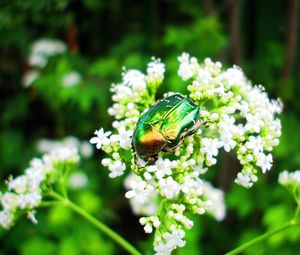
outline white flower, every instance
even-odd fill
[[[249,104],[247,102],[243,100],[244,101],[240,101],[242,102],[238,103],[236,107],[237,107],[237,108],[240,112],[242,116],[246,116],[249,111]]]
[[[285,186],[290,185],[288,184],[293,184],[300,185],[300,170],[297,170],[293,172],[289,172],[286,170],[279,174],[279,178],[278,179],[279,183]]]
[[[89,143],[85,141],[83,141],[82,143],[81,141],[80,148],[80,152],[82,156],[86,158],[90,158],[92,155],[94,150],[93,149],[93,148],[90,143]]]
[[[248,113],[246,116],[247,124],[246,122],[245,129],[249,131],[249,130],[253,130],[254,132],[259,133],[261,128],[264,124],[265,123],[261,120],[261,116],[259,112],[258,112],[254,114],[255,115]]]
[[[219,155],[218,154],[218,148],[220,148],[222,144],[221,144],[217,138],[212,138],[214,139],[208,138],[203,138],[202,141],[202,145],[201,150],[200,148],[201,153],[206,154],[206,158],[209,164],[214,164],[216,163],[216,159],[212,157]]]
[[[20,203],[20,196],[17,195],[17,194],[10,192],[6,192],[0,195],[0,202],[4,211],[10,212],[15,210],[19,205]]]
[[[45,171],[52,171],[53,165],[56,162],[72,162],[76,163],[79,161],[79,157],[77,148],[74,148],[63,147],[52,150],[49,154],[45,154],[43,157],[43,160],[46,166],[46,168],[48,167],[49,169]]]
[[[89,181],[88,182],[88,178],[86,174],[82,172],[73,172],[75,173],[71,173],[68,179],[68,183],[69,187],[75,190],[77,189],[81,189],[87,186]]]
[[[149,172],[153,172],[157,178],[157,179],[161,179],[165,176],[167,175],[171,175],[172,174],[172,170],[170,169],[174,168],[174,164],[176,163],[170,161],[169,159],[164,159],[161,157],[159,157],[157,161],[156,161],[154,165],[151,165],[147,167],[147,171]]]
[[[223,79],[227,82],[224,83],[229,85],[229,87],[236,85],[245,84],[246,81],[245,76],[243,72],[239,67],[235,66],[232,68],[230,68],[225,71],[221,74],[221,79]]]
[[[178,193],[180,190],[180,185],[170,176],[166,179],[160,179],[159,181],[159,185],[161,194],[169,199],[171,199],[175,197]]]
[[[251,179],[248,175],[244,175],[244,174],[240,172],[240,173],[237,174],[237,178],[235,180],[236,183],[244,187],[248,188],[252,187],[253,183],[251,180]]]
[[[155,255],[170,255],[173,250],[173,249],[172,245],[171,245],[167,243],[166,244],[162,242],[161,242],[154,246],[155,253],[156,251]]]
[[[0,192],[0,202],[2,206],[2,211],[0,211],[0,224],[5,228],[9,228],[13,226],[18,217],[23,214],[27,214],[29,219],[34,223],[37,222],[34,216],[34,209],[41,203],[45,190],[56,181],[64,175],[66,170],[79,162],[79,158],[76,148],[56,148],[47,154],[43,155],[42,159],[35,159],[31,160],[29,168],[25,169],[25,174],[13,179],[11,176],[7,182],[8,191],[1,194]]]
[[[186,175],[185,177],[184,175],[184,180],[181,186],[181,188],[182,192],[191,196],[195,196],[197,197],[203,194],[203,184],[202,180],[197,177],[194,177],[190,175]]]
[[[119,141],[120,145],[121,148],[126,149],[130,149],[131,147],[132,140],[131,138],[133,134],[133,130],[129,130],[127,131],[124,126],[121,126],[118,130],[119,134],[113,138],[118,141]]]
[[[140,91],[142,91],[146,89],[146,86],[145,75],[138,70],[133,70],[130,70],[124,73],[123,78],[123,80],[124,84],[129,86],[133,88],[133,90]]]
[[[163,234],[164,241],[161,241],[154,247],[155,253],[156,251],[155,255],[170,255],[172,251],[178,247],[182,247],[185,246],[186,242],[182,239],[185,237],[185,234],[183,230],[174,229],[171,233],[167,232]]]
[[[0,224],[3,228],[8,229],[13,226],[15,218],[14,218],[13,214],[8,211],[4,210],[1,210],[0,213]]]
[[[29,181],[28,176],[24,175],[15,178],[8,182],[8,189],[9,191],[13,191],[20,194],[23,193],[24,193],[28,190],[29,186],[28,188]]]
[[[115,93],[115,95],[111,98],[115,101],[120,101],[128,99],[132,99],[135,94],[134,93],[132,89],[133,88],[128,87],[128,85],[121,83],[120,84],[116,84],[112,89]],[[122,105],[115,104],[117,105],[114,106],[122,107]]]
[[[31,209],[37,206],[41,202],[42,198],[40,191],[33,191],[33,192],[25,194],[21,194],[20,197],[20,203],[19,205],[21,209],[29,208]]]
[[[167,243],[172,244],[173,247],[181,247],[185,246],[186,241],[182,240],[185,236],[185,232],[183,230],[179,230],[175,229],[176,230],[173,230],[171,234],[169,233],[165,233],[164,236],[165,240],[166,238]]]
[[[104,129],[102,128],[100,129],[95,131],[95,133],[93,133],[97,136],[90,139],[90,143],[95,144],[96,144],[96,148],[99,149],[103,146],[101,145],[108,145],[110,142],[109,138],[106,138],[111,135],[111,131],[108,131],[104,133]]]
[[[253,151],[255,155],[256,155],[263,151],[262,140],[263,139],[259,136],[255,137],[256,136],[251,136],[249,137],[249,141],[247,141],[245,145],[248,149]]]
[[[30,167],[25,170],[25,174],[29,180],[30,182],[30,184],[31,190],[35,190],[45,178],[46,174],[45,164],[44,163],[41,159],[35,158],[30,162]]]
[[[178,71],[178,75],[185,81],[192,77],[193,75],[193,71],[190,65],[189,60],[189,54],[183,53],[179,58],[178,56],[179,63],[180,61],[180,66]]]
[[[112,172],[109,175],[110,178],[115,178],[115,177],[123,175],[124,172],[126,168],[126,165],[122,162],[119,160],[117,160],[108,165],[108,169]]]
[[[49,57],[56,55],[61,54],[65,52],[67,48],[64,42],[54,39],[48,39],[44,38],[46,39],[41,39],[36,41],[32,46],[32,47],[28,61],[31,66],[34,66],[42,68],[43,67],[47,64],[48,58]]]
[[[222,190],[215,188],[208,182],[204,181],[202,185],[203,191],[204,194],[207,199],[212,202],[211,206],[207,208],[207,211],[210,213],[219,221],[223,220],[225,217],[226,211],[226,207],[224,201],[224,194]]]
[[[263,173],[266,173],[266,171],[270,170],[272,166],[273,158],[272,159],[272,154],[265,155],[264,153],[259,153],[257,156],[257,166],[261,167]]]
[[[159,59],[157,59],[157,60],[153,58],[153,61],[149,63],[148,62],[147,73],[147,79],[148,81],[153,83],[154,82],[161,82],[164,78],[165,69],[165,65],[159,61],[161,60]]]
[[[279,174],[278,182],[283,185],[286,185],[290,180],[291,179],[288,171],[286,170],[282,172]]]
[[[64,76],[63,75],[62,82],[62,86],[65,87],[70,87],[76,85],[78,85],[81,81],[82,79],[80,74],[76,71],[72,71],[68,73]]]
[[[129,180],[127,180],[127,185],[131,190],[127,191],[125,195],[126,198],[133,198],[135,197],[137,201],[141,203],[145,203],[148,199],[148,197],[152,192],[154,190],[153,186],[152,186],[148,184],[139,177],[138,176],[134,179],[132,178]]]
[[[236,143],[233,138],[233,134],[236,130],[236,126],[234,125],[235,119],[227,114],[223,114],[222,116],[222,120],[219,123],[218,127],[220,135],[220,143],[224,148],[224,150],[228,152],[235,147]]]
[[[142,190],[141,194],[138,190],[134,189],[134,193],[130,194],[131,192],[129,194],[125,193],[131,198],[129,198],[131,207],[134,213],[138,215],[154,215],[157,211],[158,207],[157,202],[158,195],[154,188],[149,188],[146,190]],[[126,178],[124,182],[124,185],[127,190],[131,190],[133,189],[140,186],[139,182],[141,182],[141,177],[140,177],[133,173],[130,173]],[[149,183],[148,186],[150,186]]]

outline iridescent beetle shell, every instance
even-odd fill
[[[174,94],[159,101],[140,117],[133,135],[132,147],[138,157],[150,163],[156,161],[158,153],[161,151],[173,151],[185,137],[191,135],[200,127],[201,123],[199,118],[200,116],[200,108],[191,99],[178,94]]]

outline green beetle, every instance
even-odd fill
[[[140,117],[133,135],[132,147],[137,156],[149,163],[154,163],[157,159],[159,151],[170,152],[175,150],[175,149],[185,137],[194,133],[201,125],[200,116],[200,108],[191,99],[178,94],[174,94],[159,101]]]

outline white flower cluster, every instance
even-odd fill
[[[124,184],[125,188],[129,191],[124,195],[130,200],[130,204],[134,213],[137,215],[143,215],[148,216],[155,215],[158,209],[158,194],[154,188],[151,184],[147,183],[139,176],[133,173],[130,173],[126,178]]]
[[[49,57],[64,53],[67,49],[67,46],[62,41],[55,39],[40,39],[36,41],[33,43],[30,54],[28,60],[28,62],[30,66],[42,68],[43,67],[47,64],[48,60]]]
[[[30,166],[25,170],[25,174],[14,178],[10,177],[7,182],[7,191],[0,194],[0,201],[2,208],[0,212],[0,225],[7,229],[13,226],[17,219],[23,214],[27,214],[28,218],[32,220],[33,224],[37,222],[34,216],[35,210],[40,204],[47,189],[47,187],[56,181],[62,176],[67,169],[75,164],[79,161],[79,156],[76,149],[64,148],[60,148],[52,151],[48,154],[45,154],[41,159],[35,158],[30,162]]]
[[[88,186],[89,180],[87,176],[84,172],[74,172],[70,174],[68,178],[68,185],[71,189],[75,190],[79,190],[84,188]]]
[[[287,170],[283,170],[285,171],[281,172],[278,179],[279,183],[283,185],[284,186],[292,185],[293,186],[295,185],[300,187],[300,170],[297,170],[293,172],[288,172]]]
[[[273,161],[271,153],[274,146],[278,145],[281,132],[281,127],[280,120],[275,116],[282,111],[281,102],[269,99],[267,94],[262,86],[253,86],[246,78],[241,69],[235,66],[226,70],[222,71],[222,66],[220,62],[213,63],[210,59],[205,59],[204,64],[198,65],[196,58],[190,58],[189,55],[184,53],[179,59],[180,63],[179,76],[184,80],[190,79],[191,83],[188,87],[192,99],[199,104],[203,120],[208,121],[208,131],[212,132],[205,134],[201,140],[201,150],[205,155],[206,165],[212,165],[216,163],[215,157],[218,153],[218,149],[222,148],[228,152],[235,149],[239,160],[242,165],[242,170],[237,176],[236,183],[246,187],[251,187],[257,179],[256,173],[259,168],[264,173],[270,169]]]
[[[219,222],[225,218],[226,211],[226,207],[224,201],[224,193],[220,190],[212,186],[209,182],[203,181],[203,192],[205,197],[210,201],[211,201],[211,206],[207,208],[208,213],[212,214]]]
[[[86,158],[90,158],[92,155],[94,151],[94,149],[90,143],[86,141],[81,141],[76,137],[72,136],[68,136],[60,140],[42,139],[40,139],[37,143],[37,148],[39,152],[45,154],[45,153],[49,153],[54,150],[61,148],[67,148],[71,149],[76,148],[82,157]]]
[[[162,235],[161,240],[156,241],[158,242],[154,249],[156,253],[154,254],[157,255],[162,255],[171,254],[172,251],[177,248],[185,246],[186,242],[182,239],[185,237],[185,233],[183,230],[179,229],[175,229],[170,233],[171,232],[166,232]]]
[[[155,231],[154,249],[157,255],[169,255],[175,248],[184,246],[185,229],[190,229],[194,224],[187,216],[189,212],[196,214],[210,213],[218,220],[222,220],[225,216],[224,196],[222,191],[215,188],[210,184],[202,180],[207,168],[217,163],[217,156],[221,148],[228,152],[235,150],[243,167],[242,171],[238,175],[236,182],[249,188],[257,179],[255,174],[258,168],[265,172],[270,169],[272,162],[271,150],[277,144],[280,133],[280,121],[273,116],[281,111],[281,105],[276,101],[270,101],[261,87],[254,87],[248,82],[240,69],[236,67],[223,71],[220,63],[214,63],[207,58],[201,66],[195,58],[190,58],[187,53],[179,57],[180,65],[178,73],[182,80],[192,82],[188,87],[189,95],[200,108],[200,119],[205,124],[194,134],[185,138],[175,150],[173,154],[159,153],[158,158],[152,165],[138,158],[131,149],[132,136],[139,117],[155,103],[155,94],[164,77],[165,67],[160,61],[154,60],[148,64],[147,74],[134,70],[124,71],[122,83],[117,84],[112,87],[114,105],[107,112],[116,118],[113,124],[114,132],[109,131],[105,132],[102,128],[95,132],[95,136],[89,141],[110,156],[102,160],[102,164],[110,170],[109,176],[114,178],[124,174],[126,168],[132,170],[125,180],[125,186],[127,191],[125,195],[129,200],[135,214],[145,215],[139,220],[147,234]]]
[[[133,134],[135,126],[141,113],[145,110],[145,100],[147,101],[147,105],[150,106],[154,103],[154,97],[150,97],[150,91],[156,89],[163,80],[165,71],[164,64],[161,63],[159,59],[153,59],[148,65],[147,71],[146,75],[138,70],[125,70],[123,73],[122,83],[113,85],[111,90],[113,93],[112,99],[114,103],[112,107],[108,109],[108,113],[117,119],[113,122],[113,127],[117,130],[117,134],[112,134],[110,131],[104,132],[103,128],[95,131],[95,137],[91,138],[90,142],[96,145],[97,149],[102,148],[106,153],[111,155],[111,157],[102,160],[102,164],[107,167],[111,172],[109,175],[112,179],[123,174],[126,168],[124,161],[121,157],[120,152],[122,150],[129,150],[131,147],[131,138]]]
[[[70,87],[78,85],[82,80],[81,74],[79,72],[75,71],[72,71],[63,76],[62,81],[62,86],[65,87]]]
[[[24,87],[28,87],[32,85],[35,80],[40,76],[40,69],[44,68],[47,65],[49,58],[58,55],[65,53],[67,51],[67,47],[65,43],[57,39],[52,39],[44,38],[36,41],[32,44],[31,50],[29,56],[27,60],[28,64],[31,68],[28,72],[24,74],[23,79],[23,85]],[[69,84],[65,86],[70,86],[70,84]]]

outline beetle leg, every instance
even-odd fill
[[[201,126],[208,127],[210,123],[214,123],[213,122],[208,120],[208,121],[201,122]]]
[[[182,139],[187,136],[189,136],[196,132],[200,127],[202,124],[200,120],[196,120],[198,121],[194,121],[194,125],[193,128],[192,128],[187,132],[183,132],[180,138],[181,139]],[[186,129],[183,131],[187,131],[187,129]]]
[[[174,151],[174,149],[175,151],[177,147],[178,148],[182,142],[182,139],[178,144],[172,147],[167,147],[161,151],[165,152],[169,152],[169,153]]]

